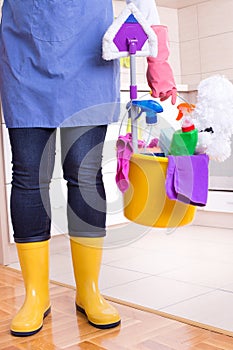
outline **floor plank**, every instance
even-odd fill
[[[0,349],[9,350],[22,350],[26,349],[41,350],[74,350],[78,349],[85,350],[184,350],[233,350],[233,338],[229,336],[200,328],[193,325],[189,325],[172,319],[166,318],[156,314],[119,304],[115,305],[119,311],[122,317],[122,323],[120,327],[108,330],[99,330],[89,325],[84,315],[76,313],[74,302],[75,298],[75,293],[74,289],[51,282],[50,288],[52,307],[52,313],[45,319],[43,329],[37,334],[33,336],[24,338],[19,338],[11,336],[9,330],[11,320],[14,314],[20,306],[24,297],[24,290],[22,278],[20,272],[0,265]]]

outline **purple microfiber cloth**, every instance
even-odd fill
[[[199,154],[201,155],[181,156],[168,156],[168,164],[166,178],[166,192],[168,197],[173,200],[177,200],[185,203],[197,206],[205,206],[207,202],[208,192],[208,171],[209,157],[205,154]]]

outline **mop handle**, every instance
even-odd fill
[[[136,99],[137,99],[137,95],[136,74],[136,59],[137,43],[137,39],[128,39],[129,50],[130,58],[130,98],[131,102]],[[133,151],[134,153],[138,153],[138,139],[137,134],[138,136],[137,129],[137,107],[135,106],[131,103],[130,115],[131,121],[132,142],[133,147]]]

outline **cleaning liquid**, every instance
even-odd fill
[[[159,144],[160,134],[160,130],[158,120],[158,115],[156,114],[163,112],[162,106],[157,102],[153,100],[137,100],[132,102],[141,109],[141,113],[146,112],[145,122],[145,126],[140,128],[142,131],[143,148],[142,146],[138,151],[142,154],[148,155],[165,156],[161,149]]]
[[[192,155],[194,154],[198,139],[198,131],[195,127],[192,120],[191,113],[195,106],[183,103],[178,106],[179,112],[177,119],[178,120],[182,119],[182,125],[180,130],[174,132],[170,148],[170,154],[175,156],[184,155]]]
[[[158,123],[158,118],[156,113],[151,112],[147,112],[146,115],[146,125],[147,125],[143,133],[144,140],[145,144],[145,148],[143,149],[141,153],[149,155],[164,156],[165,156],[161,149],[160,144],[160,129]]]

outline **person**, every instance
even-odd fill
[[[98,281],[103,247],[103,238],[106,233],[106,201],[101,169],[102,151],[108,124],[117,120],[118,116],[116,105],[119,101],[119,61],[115,60],[107,62],[102,59],[102,37],[113,20],[112,0],[77,1],[73,0],[3,0],[0,40],[0,88],[4,119],[8,129],[12,152],[12,165],[11,216],[17,250],[25,287],[25,301],[11,323],[11,334],[15,336],[28,336],[36,333],[43,327],[43,319],[50,313],[49,280],[49,246],[51,222],[49,187],[54,167],[56,130],[60,127],[63,175],[67,182],[68,192],[67,217],[73,266],[77,290],[75,303],[77,310],[85,314],[90,324],[98,328],[110,328],[120,325],[120,317],[116,309],[101,296],[98,285]],[[132,0],[152,24],[159,24],[155,0]]]

